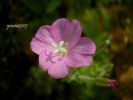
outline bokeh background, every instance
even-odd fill
[[[133,36],[133,5],[133,0],[1,0],[0,3],[0,61],[0,100],[8,100],[9,97],[12,100],[25,100],[29,99],[36,100],[133,100]],[[106,87],[101,85],[97,85],[90,82],[92,81],[77,79],[73,81],[69,82],[64,80],[55,80],[49,77],[46,72],[42,72],[38,66],[38,56],[31,51],[29,44],[32,38],[36,32],[39,27],[45,24],[51,24],[57,19],[64,17],[70,19],[68,20],[75,19],[79,20],[83,28],[83,35],[89,37],[96,43],[97,47],[97,52],[102,51],[95,56],[93,64],[89,67],[85,69],[81,69],[79,73],[89,75],[95,77],[104,77],[114,79],[119,83],[113,88]],[[6,29],[7,25],[11,24],[28,24],[28,27],[26,29],[22,28],[12,28]],[[108,38],[111,42],[108,47],[105,42]]]

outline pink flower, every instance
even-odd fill
[[[96,48],[96,47],[92,40],[88,38],[84,37],[81,37],[82,29],[79,22],[76,20],[72,20],[71,22],[64,18],[61,18],[57,20],[50,26],[48,25],[41,26],[38,30],[35,36],[36,37],[33,37],[31,42],[30,45],[33,52],[39,55],[39,64],[40,68],[44,71],[48,71],[48,74],[52,77],[58,79],[63,78],[68,75],[69,72],[72,67],[80,67],[87,66],[91,64],[93,59],[92,56],[93,53],[94,55]]]
[[[116,80],[109,80],[108,82],[108,86],[111,87],[115,87],[116,85]]]

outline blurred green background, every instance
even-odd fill
[[[0,23],[1,21],[0,30],[0,100],[8,100],[8,98],[15,100],[31,99],[34,100],[133,100],[133,95],[132,97],[133,89],[133,32],[133,5],[133,0],[17,0],[19,1],[11,0],[0,0]],[[94,61],[92,65],[87,68],[79,70],[80,75],[84,74],[95,77],[102,77],[116,79],[117,83],[118,83],[116,87],[112,88],[102,86],[91,83],[91,81],[77,79],[71,82],[59,80],[55,80],[49,77],[46,72],[42,72],[38,66],[38,56],[33,53],[30,48],[29,43],[39,27],[45,24],[51,24],[57,19],[64,17],[70,19],[68,20],[75,19],[79,20],[83,28],[83,35],[89,37],[96,43],[97,47],[97,52],[102,51],[94,57]],[[7,25],[11,24],[28,24],[28,28],[10,28],[6,30]],[[105,42],[108,38],[112,43],[107,47]]]

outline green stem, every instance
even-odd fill
[[[109,86],[109,83],[108,83],[110,79],[101,77],[94,77],[83,75],[79,75],[78,78],[83,81],[83,80],[86,81],[91,82],[97,85],[101,86],[105,86],[105,87]]]
[[[93,55],[95,56],[100,53],[110,44],[110,40],[107,40],[105,41],[98,45],[100,46],[97,47],[97,52]]]

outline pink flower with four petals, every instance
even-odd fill
[[[76,20],[74,20],[70,21],[64,18],[61,18],[57,20],[50,26],[48,25],[41,26],[36,33],[35,37],[33,37],[31,42],[30,45],[33,52],[39,55],[39,64],[40,68],[44,71],[48,71],[48,74],[52,77],[56,79],[58,79],[66,77],[69,73],[71,68],[75,67],[79,67],[88,66],[92,63],[93,59],[93,56],[91,56],[95,53],[96,47],[93,41],[90,39],[86,37],[81,37],[82,29],[79,22]]]

